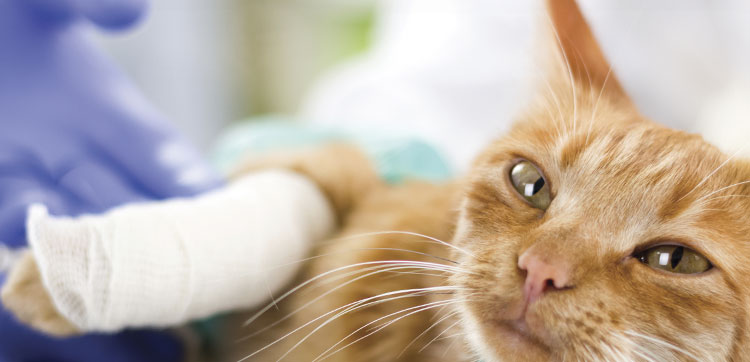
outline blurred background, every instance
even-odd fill
[[[485,142],[506,128],[523,103],[539,70],[535,68],[535,37],[543,14],[536,1],[442,0],[230,0],[220,1],[164,0],[151,2],[151,10],[141,26],[123,34],[94,34],[156,105],[203,151],[211,150],[219,133],[230,123],[260,115],[277,115],[336,126],[354,124],[396,134],[417,134],[446,152],[449,161],[460,170]],[[663,1],[634,0],[628,2],[581,0],[580,5],[625,87],[645,114],[669,126],[700,133],[730,152],[745,143],[750,127],[750,2],[739,0],[708,2],[699,0]]]
[[[222,128],[231,122],[256,115],[297,113],[304,96],[314,82],[324,71],[365,51],[369,44],[375,10],[375,0],[238,0],[216,1],[188,0],[160,0],[151,2],[151,9],[142,24],[121,34],[110,34],[92,30],[92,34],[127,72],[151,101],[197,145],[204,151],[208,150]]]

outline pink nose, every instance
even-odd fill
[[[545,261],[529,249],[520,256],[518,260],[518,267],[527,272],[524,288],[524,294],[528,305],[538,300],[547,291],[566,289],[571,287],[570,282],[569,268],[565,266],[562,261],[549,263]]]

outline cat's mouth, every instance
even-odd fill
[[[544,346],[544,343],[532,333],[526,321],[522,317],[521,319],[510,321],[496,321],[495,323],[498,329],[504,334],[508,334],[512,337],[516,339],[521,339],[535,344],[540,346]]]
[[[544,326],[534,312],[529,310],[525,301],[520,301],[512,307],[503,311],[494,318],[484,321],[484,332],[485,336],[497,341],[499,349],[497,351],[500,355],[516,354],[539,357],[531,359],[545,360],[549,357],[550,347],[545,341],[546,334],[544,330]]]
[[[537,337],[533,334],[525,320],[519,319],[520,320],[508,321],[494,321],[495,331],[498,335],[497,337],[501,340],[504,345],[509,346],[518,351],[528,352],[534,350],[548,351],[548,347]]]
[[[502,321],[496,322],[498,328],[505,332],[510,333],[516,335],[520,338],[531,340],[535,339],[530,332],[527,323],[523,320],[517,320],[515,321]]]

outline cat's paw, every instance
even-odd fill
[[[46,334],[59,337],[65,337],[80,334],[80,330],[71,323],[57,311],[49,294],[43,284],[37,265],[31,252],[27,251],[11,271],[2,289],[0,296],[4,307],[12,313],[23,323]]]

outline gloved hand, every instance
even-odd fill
[[[147,5],[146,0],[0,0],[0,243],[13,247],[24,246],[26,207],[32,203],[44,203],[54,215],[71,215],[101,212],[117,205],[134,201],[193,195],[216,187],[220,182],[216,175],[147,102],[121,73],[85,36],[86,23],[107,29],[123,29],[135,23],[143,14]],[[20,325],[4,311],[0,310],[0,362],[28,360],[63,361],[167,361],[180,359],[181,347],[173,337],[149,332],[133,332],[112,336],[88,336],[65,341],[53,340],[35,333]]]

